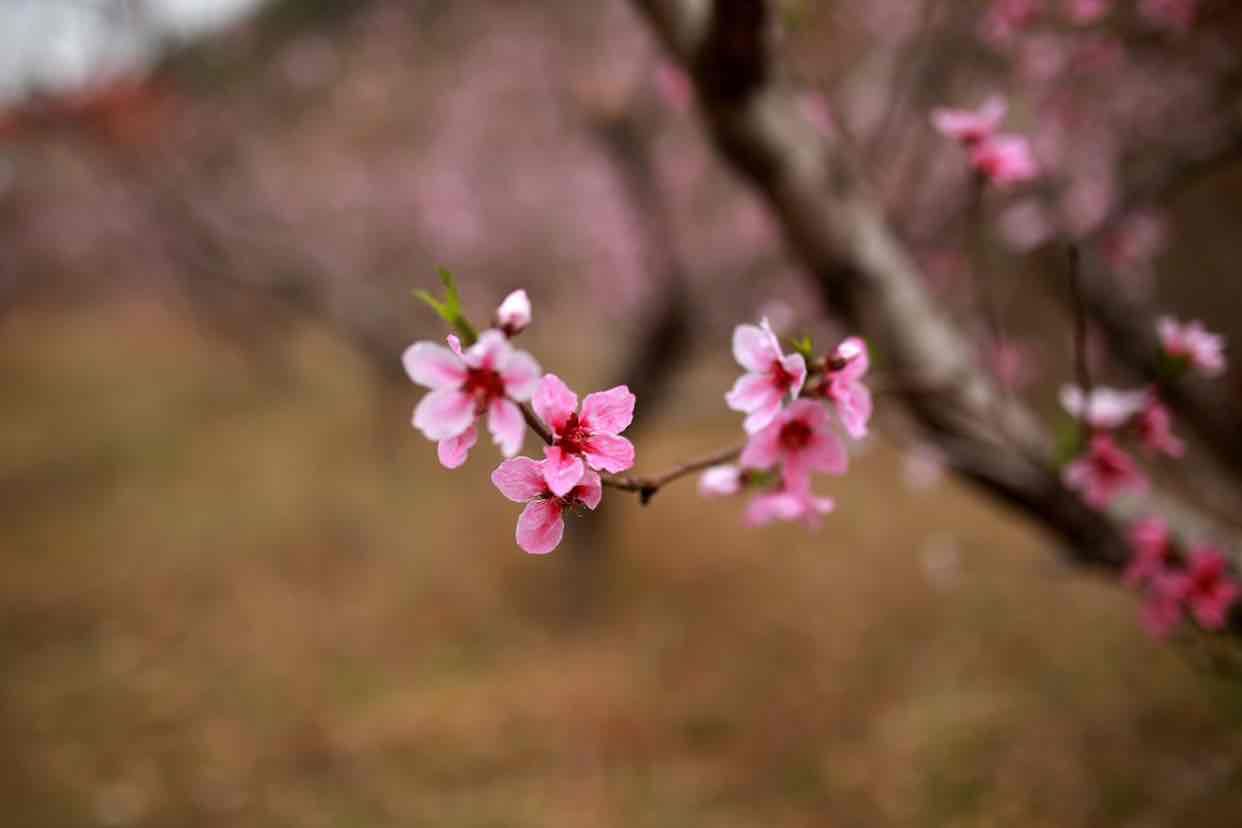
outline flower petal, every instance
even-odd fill
[[[491,481],[505,497],[515,502],[528,502],[546,493],[547,487],[544,477],[542,463],[527,457],[516,457],[504,461],[491,473]]]
[[[780,426],[779,422],[774,422],[751,435],[740,457],[740,464],[746,468],[769,469],[779,460],[779,436]]]
[[[513,349],[508,340],[501,331],[491,329],[481,332],[476,343],[466,350],[464,358],[467,365],[472,368],[480,369],[499,370],[508,360]]]
[[[445,468],[454,469],[459,467],[467,460],[470,449],[475,445],[477,438],[477,429],[472,425],[461,434],[456,437],[440,440],[437,447],[438,458]]]
[[[797,398],[805,382],[807,371],[805,358],[801,354],[795,353],[782,357],[780,361],[782,369],[792,378],[789,392],[793,398]]]
[[[755,325],[743,324],[735,327],[732,340],[732,347],[735,358],[741,366],[751,372],[758,373],[766,372],[773,362],[780,359],[779,344],[771,330]]]
[[[413,425],[421,431],[429,439],[437,441],[459,436],[474,422],[474,402],[471,397],[454,388],[445,388],[427,393],[416,407],[413,416]]]
[[[781,411],[781,398],[776,396],[750,414],[743,422],[743,428],[746,433],[753,434],[767,427],[777,418]]]
[[[570,415],[576,412],[578,404],[578,398],[556,374],[545,374],[540,381],[533,395],[532,404],[539,417],[555,431],[559,432],[564,426]]]
[[[540,555],[549,553],[558,546],[563,537],[564,525],[562,514],[562,507],[558,501],[541,499],[529,502],[519,517],[516,529],[516,541],[523,550],[530,554]]]
[[[572,491],[572,498],[594,511],[602,500],[602,482],[599,474],[588,469],[584,474],[581,480]]]
[[[513,399],[522,402],[530,399],[537,389],[541,373],[541,369],[538,363],[531,355],[524,351],[514,350],[499,373],[507,395]]]
[[[589,430],[597,433],[618,434],[626,429],[632,422],[636,398],[626,385],[620,385],[607,390],[590,394],[583,401],[580,418],[580,422]]]
[[[513,457],[521,448],[525,434],[525,424],[518,406],[512,401],[505,399],[494,399],[489,406],[488,415],[488,428],[492,435],[494,443],[499,446],[502,454],[507,457]]]
[[[841,439],[830,429],[825,428],[815,432],[810,441],[802,453],[810,470],[839,475],[847,472],[848,460],[848,453]]]
[[[730,409],[745,413],[750,413],[764,407],[770,407],[774,401],[779,410],[782,394],[767,374],[747,373],[738,378],[731,390],[725,394],[726,404]]]
[[[569,493],[581,480],[585,469],[585,465],[580,457],[566,452],[558,446],[547,446],[545,450],[545,460],[543,466],[543,473],[549,489],[558,497],[562,497]]]
[[[873,410],[873,403],[870,390],[863,384],[855,381],[844,385],[839,392],[836,385],[830,395],[836,404],[837,413],[848,434],[855,439],[863,439],[867,434],[868,422]]]
[[[455,388],[461,385],[466,379],[466,368],[461,359],[450,350],[442,346],[429,342],[418,342],[406,349],[402,357],[404,367],[411,380],[430,389]]]
[[[836,375],[847,380],[857,380],[866,374],[869,369],[869,355],[865,342],[857,337],[849,337],[841,342],[835,351],[836,356],[845,360],[847,365]]]
[[[633,444],[626,438],[611,434],[593,433],[584,447],[584,454],[591,467],[613,473],[622,472],[634,466],[635,452]]]

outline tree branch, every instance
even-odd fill
[[[992,495],[1015,506],[1066,541],[1074,561],[1116,570],[1129,558],[1123,519],[1093,510],[1063,486],[1052,458],[1051,442],[1030,411],[1018,401],[1004,398],[977,363],[969,341],[927,293],[913,258],[885,220],[847,148],[818,133],[799,111],[791,89],[775,72],[763,33],[740,34],[731,30],[754,4],[740,0],[634,0],[671,51],[692,69],[705,118],[720,152],[765,198],[831,306],[889,356],[900,387],[943,389],[938,393],[907,394],[901,397],[911,413],[945,451],[953,469]],[[723,61],[710,54],[723,42],[746,45],[745,61],[735,47]],[[709,76],[708,71],[739,71],[739,83]]]

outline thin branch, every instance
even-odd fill
[[[646,505],[664,486],[685,476],[737,458],[742,450],[743,446],[734,446],[679,465],[661,474],[652,476],[643,476],[619,474],[602,474],[601,481],[604,486],[622,491],[639,493],[641,505]],[[519,407],[526,423],[548,446],[555,442],[555,435],[540,419],[528,403],[520,403]]]

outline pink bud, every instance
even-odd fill
[[[525,290],[519,289],[509,294],[500,305],[496,313],[497,326],[509,337],[515,336],[526,328],[530,324],[532,315],[531,304]]]

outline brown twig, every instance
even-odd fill
[[[742,450],[742,446],[735,446],[679,465],[662,474],[651,476],[642,476],[618,474],[602,474],[601,481],[604,486],[622,491],[639,493],[640,504],[645,505],[666,485],[690,474],[737,458]],[[555,442],[555,436],[533,410],[529,403],[521,403],[519,406],[526,424],[549,446]]]

